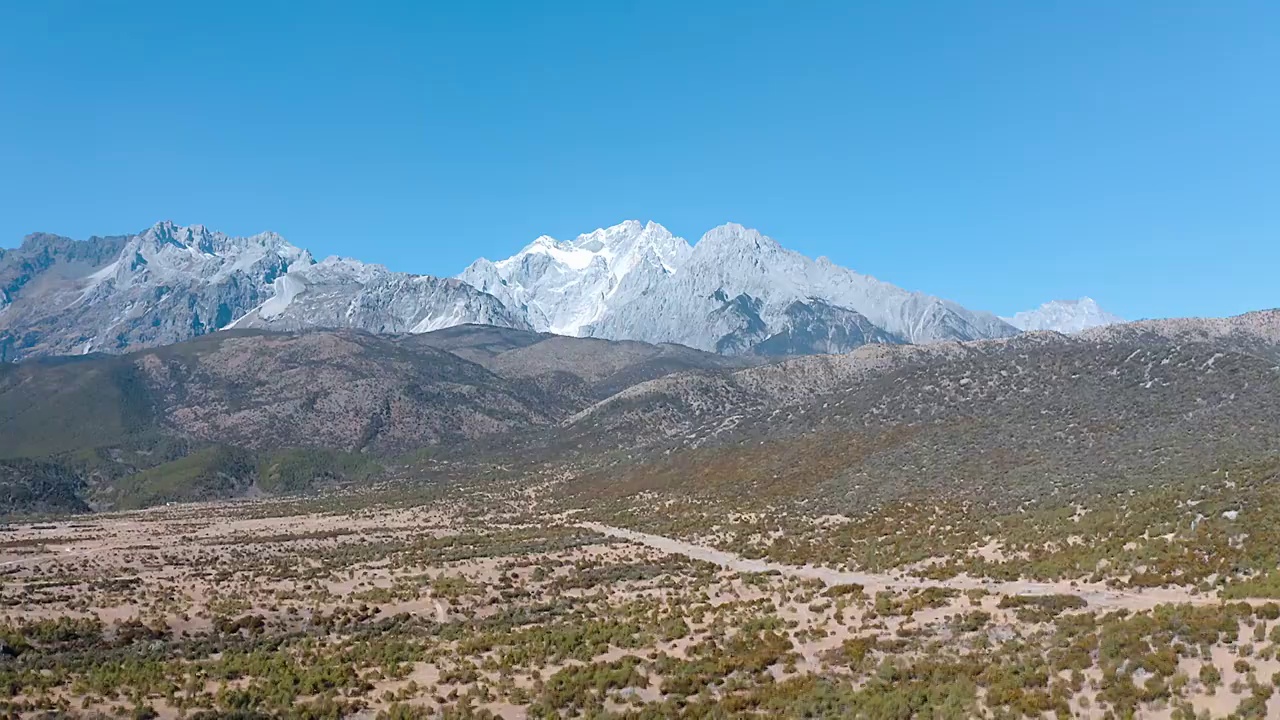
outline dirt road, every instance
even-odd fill
[[[1012,595],[1037,595],[1068,594],[1080,596],[1088,602],[1090,608],[1102,610],[1123,609],[1138,611],[1169,603],[1186,603],[1200,605],[1213,605],[1222,602],[1217,596],[1191,592],[1183,588],[1156,588],[1137,591],[1116,590],[1099,584],[1023,581],[1001,582],[962,575],[944,580],[930,580],[903,575],[838,570],[810,565],[798,566],[748,558],[711,547],[662,536],[586,521],[578,526],[613,537],[624,539],[662,551],[708,562],[733,571],[757,573],[775,571],[785,576],[817,580],[829,586],[855,583],[863,586],[869,594],[883,589],[900,591],[931,586],[941,586],[960,590],[985,589],[993,593]]]

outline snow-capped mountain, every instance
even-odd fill
[[[330,261],[316,265],[311,255],[272,232],[237,238],[197,225],[186,227],[163,221],[136,235],[74,240],[50,234],[31,234],[20,247],[0,256],[0,362],[36,356],[112,352],[167,344],[224,328],[252,311],[259,311],[243,325],[297,329],[315,327],[360,327],[381,331],[419,331],[469,322],[526,326],[522,321],[510,318],[498,301],[460,282],[393,273],[376,266]],[[312,289],[321,285],[330,303],[321,302]],[[261,306],[274,297],[277,303],[267,308],[268,318],[262,318]],[[340,278],[332,282],[316,282],[318,277]]]
[[[458,277],[503,300],[512,311],[521,311],[536,330],[605,338],[678,343],[701,349],[729,353],[757,352],[768,353],[844,352],[868,342],[918,342],[1004,337],[1017,331],[990,313],[974,312],[946,300],[906,290],[835,265],[825,258],[814,260],[787,249],[758,232],[733,223],[717,227],[692,246],[655,223],[630,221],[564,242],[543,236],[510,258],[496,262],[480,259]]]
[[[138,234],[77,241],[48,234],[33,235],[0,259],[0,283],[10,301],[0,317],[0,357],[8,360],[36,355],[77,354],[95,351],[120,352],[130,348],[171,343],[220,328],[270,295],[273,280],[293,268],[312,263],[311,256],[272,232],[237,239],[198,225],[186,227],[163,221]]]
[[[1034,310],[1018,312],[1014,316],[1001,319],[1022,331],[1050,330],[1067,334],[1073,334],[1091,328],[1123,323],[1125,320],[1102,309],[1092,298],[1083,297],[1077,300],[1057,300],[1048,302]]]
[[[1022,328],[1072,331],[1118,321],[1088,300],[1054,304],[1005,320],[923,293],[910,291],[836,265],[825,258],[810,259],[753,230],[731,223],[713,229],[693,245],[656,223],[629,221],[563,241],[543,235],[504,261],[477,260],[454,280],[403,273],[349,259],[329,258],[320,262],[273,232],[237,238],[197,225],[186,227],[163,221],[135,235],[74,240],[49,234],[30,235],[18,249],[0,251],[0,362],[45,355],[119,352],[171,343],[225,328],[307,329],[356,328],[379,333],[420,333],[471,323],[597,338],[679,344],[725,354],[785,355],[846,352],[868,343],[913,343],[1007,337]]]

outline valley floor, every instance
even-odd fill
[[[869,573],[749,558],[707,544],[607,525],[573,513],[493,511],[475,503],[441,499],[422,503],[262,502],[192,505],[8,526],[0,534],[0,711],[8,716],[254,717],[866,717],[1123,717],[1280,717],[1274,683],[1280,681],[1280,606],[1264,599],[1229,601],[1192,587],[1117,588],[1104,582],[1004,580],[957,575],[930,580],[904,568]]]

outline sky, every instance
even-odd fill
[[[792,249],[979,309],[1008,314],[1052,299],[1088,296],[1127,318],[1232,314],[1280,304],[1280,3],[1261,0],[1010,2],[757,2],[752,0],[561,2],[181,2],[0,2],[0,246],[13,247],[34,230],[80,237],[136,232],[164,218],[242,235],[272,229],[318,256],[338,254],[421,274],[454,275],[477,257],[506,258],[540,234],[566,238],[627,219],[656,220],[691,241],[728,220],[756,228]]]

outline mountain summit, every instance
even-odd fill
[[[1077,300],[1058,300],[1047,302],[1035,310],[1018,312],[1011,318],[1001,318],[1006,322],[1023,331],[1049,330],[1069,334],[1077,333],[1091,328],[1123,323],[1125,320],[1102,309],[1092,298],[1083,297]]]
[[[508,307],[522,311],[528,324],[539,331],[578,336],[591,334],[588,330],[615,302],[615,296],[621,288],[673,274],[691,252],[688,243],[654,222],[627,221],[611,227],[599,229],[566,242],[543,235],[511,257],[497,262],[479,259],[458,276],[460,280],[496,297]]]
[[[822,260],[816,261],[789,250],[759,231],[730,223],[711,229],[693,247],[658,224],[629,221],[564,242],[543,236],[512,257],[496,262],[480,259],[458,277],[503,301],[509,308],[522,310],[528,323],[537,330],[581,336],[675,343],[726,353],[787,354],[846,351],[869,342],[905,343],[1002,337],[1018,332],[992,314],[970,311],[954,303],[921,293],[913,293]]]

